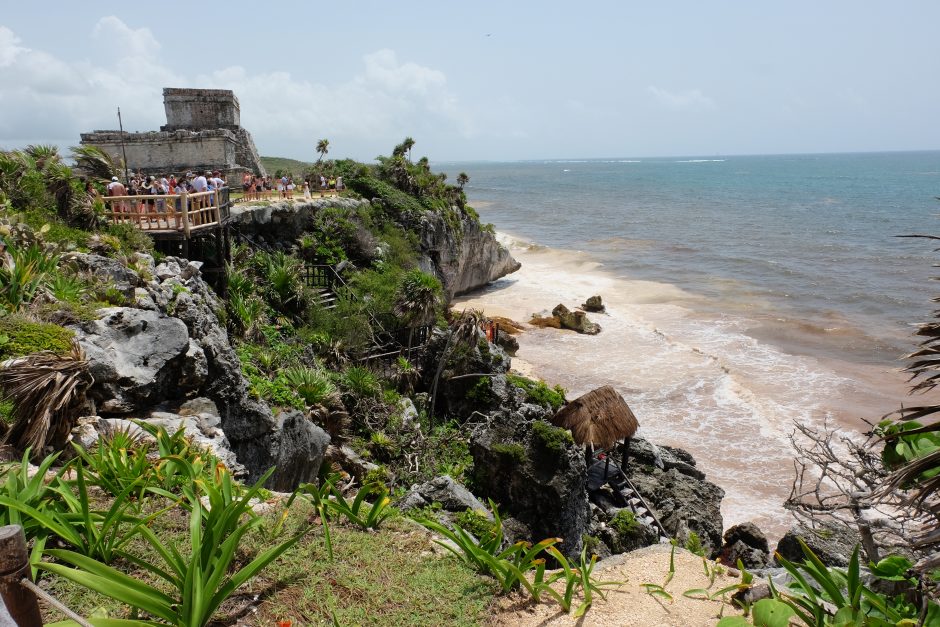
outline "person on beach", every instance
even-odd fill
[[[303,192],[304,198],[308,200],[311,199],[311,193],[309,183],[308,181],[304,181],[303,188]]]

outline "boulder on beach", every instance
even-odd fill
[[[602,313],[606,311],[606,307],[603,303],[600,295],[593,295],[586,300],[586,302],[581,305],[581,309],[588,312]]]
[[[571,311],[563,304],[559,304],[552,311],[550,316],[540,315],[533,315],[529,324],[543,328],[547,327],[573,330],[579,333],[593,335],[598,334],[601,330],[600,325],[589,320],[584,311],[579,310]]]
[[[585,312],[580,310],[571,311],[561,303],[552,310],[552,315],[560,320],[561,328],[574,330],[579,333],[593,335],[598,334],[601,330],[600,325],[592,322],[588,319]]]

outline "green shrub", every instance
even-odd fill
[[[497,443],[492,446],[492,450],[500,456],[518,463],[523,463],[526,458],[526,449],[518,443],[511,442],[509,443]]]
[[[141,230],[130,224],[112,224],[107,227],[106,233],[116,238],[120,243],[120,252],[127,254],[138,252],[151,253],[154,248],[153,240]]]
[[[609,526],[622,536],[630,535],[634,533],[639,529],[640,525],[633,512],[628,509],[621,509],[610,522]]]
[[[486,406],[493,403],[498,399],[492,388],[492,381],[490,377],[484,377],[479,378],[475,384],[468,389],[465,398],[475,404]]]
[[[537,443],[547,451],[556,454],[562,454],[565,450],[567,446],[575,444],[571,434],[568,430],[556,427],[542,420],[537,420],[532,424],[533,434]]]
[[[19,357],[37,352],[48,350],[58,354],[64,354],[70,351],[74,332],[54,324],[30,321],[18,316],[8,316],[0,319],[0,336],[5,336],[8,340],[0,346],[0,359]]]
[[[516,375],[507,375],[507,381],[511,384],[525,391],[527,401],[533,403],[549,407],[556,411],[566,404],[565,393],[564,389],[557,385],[551,388],[543,381],[537,381],[524,377]]]
[[[322,402],[336,391],[336,387],[325,373],[317,369],[304,366],[296,366],[284,369],[282,376],[292,386],[307,405],[316,405]],[[268,351],[262,351],[260,355],[265,355]]]
[[[495,534],[495,521],[488,516],[486,512],[479,510],[467,509],[463,512],[459,512],[455,516],[454,522],[462,528],[472,534],[477,538],[482,539]]]
[[[348,368],[343,372],[342,381],[345,386],[352,394],[361,398],[375,398],[381,391],[381,386],[378,379],[374,373],[367,368],[358,366],[353,366]]]

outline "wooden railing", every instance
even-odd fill
[[[191,232],[220,224],[228,214],[228,187],[220,190],[195,193],[103,197],[106,209],[105,216],[113,224],[130,224],[141,230],[156,233],[162,232],[166,233],[179,232],[188,238]]]

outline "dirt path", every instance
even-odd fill
[[[606,600],[597,599],[583,619],[575,620],[566,615],[554,601],[548,600],[539,605],[532,605],[521,595],[501,599],[497,604],[491,625],[513,627],[556,625],[657,627],[664,626],[687,627],[711,627],[717,623],[721,610],[725,615],[740,614],[729,605],[717,601],[697,600],[684,597],[682,592],[695,588],[707,588],[709,584],[701,558],[678,548],[675,554],[675,575],[665,589],[674,597],[672,601],[651,597],[640,584],[645,583],[661,584],[668,574],[671,546],[657,545],[611,558],[599,564],[595,574],[603,580],[626,581],[624,585],[608,592]],[[716,577],[711,587],[713,591],[736,583],[740,579],[723,574]]]

